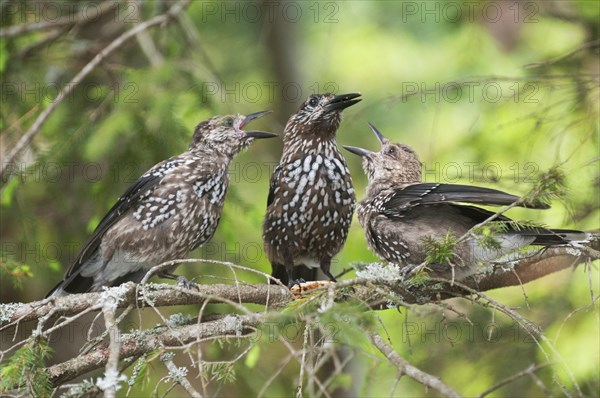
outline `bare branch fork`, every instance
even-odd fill
[[[87,18],[87,14],[85,17],[81,14],[69,14],[52,21],[41,21],[10,26],[4,28],[0,28],[0,37],[10,38],[37,31],[42,31],[72,26],[84,22],[90,21],[94,18]],[[98,16],[101,16],[106,12],[120,4],[118,2],[106,1],[98,5],[94,13]]]
[[[279,286],[263,284],[241,284],[237,287],[230,284],[199,285],[198,291],[187,291],[172,285],[160,284],[147,284],[136,296],[137,285],[130,282],[125,285],[125,293],[117,304],[117,308],[124,308],[133,305],[139,308],[150,307],[150,303],[155,307],[196,304],[200,304],[208,299],[215,298],[230,301],[265,305],[269,303],[273,308],[283,306],[291,301],[292,297],[288,290]],[[61,297],[50,298],[30,303],[19,304],[11,311],[0,318],[0,332],[13,323],[36,320],[51,313],[55,317],[63,317],[75,315],[85,310],[97,306],[101,299],[103,293],[86,293]]]
[[[38,321],[38,333],[47,336],[85,313],[103,310],[109,342],[96,347],[92,351],[47,369],[50,379],[55,386],[98,368],[105,366],[107,370],[105,376],[114,374],[115,364],[125,359],[133,359],[157,349],[172,349],[212,339],[250,333],[276,313],[272,311],[290,304],[294,299],[286,287],[274,284],[241,284],[236,277],[236,284],[198,285],[197,290],[187,290],[175,285],[130,283],[99,293],[88,293],[47,299],[36,302],[8,304],[0,307],[0,332],[26,321]],[[452,297],[470,297],[493,306],[516,320],[536,339],[541,335],[539,329],[511,309],[495,302],[480,292],[500,287],[517,285],[588,260],[588,256],[574,254],[570,248],[554,248],[520,262],[511,270],[499,270],[479,280],[468,280],[461,283],[432,279],[430,286],[420,286],[417,293],[397,282],[370,280],[362,278],[341,281],[317,292],[306,299],[305,303],[330,297],[333,291],[344,290],[344,294],[337,295],[336,300],[355,299],[372,308],[385,308],[390,301],[390,292],[402,292],[403,304],[433,302]],[[119,335],[114,311],[118,308],[126,308],[126,312],[134,308],[197,304],[205,306],[208,302],[225,303],[242,312],[242,315],[229,315],[214,319],[200,316],[195,324],[171,327],[145,335],[143,340],[134,334]],[[372,335],[371,342],[387,356],[392,355],[399,371],[447,395],[452,395],[443,383],[433,376],[422,373],[416,368],[400,365],[395,356],[386,351],[385,342]],[[260,304],[265,306],[265,312],[255,313],[248,310],[242,303]],[[264,273],[234,264],[208,260],[236,269],[248,270],[269,277]],[[172,261],[153,268],[145,279],[165,266],[172,266]],[[26,339],[3,352],[2,356],[25,343]],[[208,262],[200,259],[186,259],[178,262]],[[353,291],[350,295],[343,288],[353,286]],[[42,330],[52,322],[56,322],[52,327]],[[114,289],[120,292],[115,296]]]
[[[42,127],[48,118],[56,109],[73,91],[107,56],[120,47],[126,42],[140,33],[152,27],[160,25],[167,22],[171,19],[175,18],[187,7],[191,0],[182,0],[174,5],[165,13],[152,18],[135,26],[118,37],[114,40],[94,57],[89,63],[84,66],[68,85],[65,86],[48,106],[39,115],[31,126],[19,140],[3,160],[0,169],[0,174],[2,178],[2,185],[7,182],[13,170],[11,165],[31,143],[34,138],[40,131]]]
[[[288,289],[279,284],[228,284],[198,285],[198,291],[188,291],[169,285],[147,284],[142,291],[143,295],[137,294],[136,284],[128,283],[124,293],[117,304],[118,308],[125,308],[131,305],[142,308],[147,306],[151,303],[156,307],[195,304],[201,303],[212,297],[243,303],[260,304],[275,308],[284,306],[293,300]],[[598,257],[594,257],[574,254],[569,248],[560,247],[547,250],[536,256],[522,260],[511,270],[498,269],[493,273],[478,279],[469,279],[455,286],[448,284],[441,289],[421,289],[419,296],[432,295],[434,300],[470,295],[475,291],[481,292],[504,287],[519,285],[558,271]],[[37,320],[51,313],[54,317],[76,315],[98,304],[102,293],[86,293],[61,297],[54,297],[30,303],[17,303],[5,305],[0,314],[0,331],[13,324],[24,321]],[[153,268],[145,280],[153,273],[174,263],[201,262],[217,263],[255,272],[269,278],[266,274],[238,265],[211,260],[195,259],[186,259],[165,263]],[[334,287],[356,286],[363,285],[368,281],[357,279],[338,282]],[[396,286],[407,294],[404,300],[408,303],[418,303],[417,298],[400,286]],[[374,296],[367,291],[366,302],[373,303],[383,298]],[[383,287],[389,288],[390,284],[386,283]],[[360,289],[355,292],[360,295]]]
[[[401,375],[404,374],[420,383],[424,386],[432,389],[447,397],[458,398],[462,396],[445,384],[438,378],[422,371],[404,359],[388,344],[384,340],[379,334],[375,333],[370,335],[370,339],[374,346],[393,364],[397,367]]]
[[[120,350],[116,353],[121,359],[136,358],[146,353],[159,349],[165,349],[184,346],[191,343],[201,342],[213,338],[225,338],[229,336],[239,336],[241,332],[247,334],[255,329],[259,324],[259,318],[251,315],[243,315],[239,316],[232,316],[212,321],[172,328],[162,333],[147,333],[142,338],[135,334],[123,335],[120,344]],[[46,369],[52,383],[56,386],[88,372],[108,365],[111,352],[110,346],[102,345],[87,354],[81,355],[65,362]]]
[[[119,299],[116,295],[109,294],[105,299],[103,305],[103,311],[106,329],[109,337],[109,344],[104,381],[105,385],[105,398],[115,398],[118,383],[119,373],[118,367],[119,363],[119,353],[121,345],[119,329],[116,320],[116,305]]]

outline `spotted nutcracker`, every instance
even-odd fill
[[[266,214],[263,226],[263,238],[265,250],[273,268],[273,276],[291,286],[306,279],[314,281],[318,267],[332,280],[336,280],[330,272],[331,260],[342,248],[346,240],[355,205],[355,196],[351,178],[345,161],[336,145],[336,133],[341,121],[343,109],[358,103],[360,94],[336,95],[328,93],[311,95],[303,104],[298,112],[290,117],[285,128],[283,155],[272,176]]]
[[[425,242],[431,238],[442,242],[449,232],[456,238],[460,238],[476,225],[484,222],[495,213],[478,207],[460,204],[465,203],[485,205],[504,206],[517,202],[520,198],[494,189],[464,185],[421,182],[421,164],[416,153],[407,145],[391,143],[373,126],[369,125],[381,143],[381,149],[378,153],[355,147],[345,146],[347,150],[362,157],[364,170],[368,177],[367,196],[358,205],[357,214],[370,248],[383,260],[403,266],[405,271],[424,262],[431,247]],[[493,235],[494,244],[485,245],[477,232],[455,247],[452,264],[429,264],[433,276],[459,280],[478,272],[478,265],[506,261],[503,257],[529,245],[548,247],[587,239],[587,234],[581,231],[519,226],[507,217],[501,215],[494,220],[504,227]],[[541,209],[549,208],[548,204],[519,202],[518,206]]]
[[[270,112],[266,111],[245,116],[241,115],[216,116],[202,122],[196,127],[188,151],[158,163],[131,185],[101,221],[74,261],[64,278],[47,296],[100,290],[102,286],[113,286],[128,281],[139,282],[150,268],[166,261],[183,258],[192,250],[205,243],[212,237],[219,222],[229,181],[228,168],[233,157],[251,144],[254,138],[269,138],[277,135],[259,131],[247,131],[241,130],[247,123]],[[171,275],[172,269],[158,275],[189,284],[185,278]]]

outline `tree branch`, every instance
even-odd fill
[[[292,296],[286,288],[277,285],[257,284],[242,284],[238,286],[229,284],[198,285],[198,290],[187,293],[181,289],[174,289],[174,285],[158,284],[147,284],[136,296],[136,285],[130,281],[125,286],[126,291],[117,305],[119,309],[133,305],[140,308],[151,306],[159,307],[181,305],[198,304],[215,297],[236,302],[267,305],[271,308],[283,306],[291,301]],[[0,310],[0,331],[6,326],[16,322],[36,320],[51,313],[55,316],[68,316],[77,314],[99,303],[103,293],[86,293],[59,297],[53,297],[32,303],[4,305]]]
[[[99,18],[104,15],[104,13],[118,6],[120,4],[115,1],[106,1],[99,4],[95,14],[94,18],[89,18],[87,13],[77,12],[59,18],[51,21],[40,21],[31,23],[27,23],[0,28],[0,37],[9,38],[37,31],[41,31],[59,28],[67,26],[67,27],[84,22],[91,22]]]
[[[152,331],[123,335],[118,354],[121,359],[134,358],[158,349],[170,347],[180,347],[187,344],[213,337],[221,337],[234,336],[252,331],[259,324],[260,317],[248,315],[230,315],[218,320],[171,328],[162,333]],[[110,347],[103,345],[89,353],[47,368],[48,375],[54,386],[58,385],[106,365],[109,359]]]
[[[183,376],[177,376],[174,381],[178,384],[182,386],[191,397],[196,398],[202,398],[201,394],[195,390],[189,381]],[[165,364],[170,374],[176,374],[179,370],[172,360],[167,360]]]
[[[23,304],[19,303],[0,306],[0,331],[24,321],[39,320],[43,325],[58,317],[74,317],[84,312],[98,311],[112,289],[119,289],[118,299],[114,308],[156,307],[218,302],[234,305],[244,303],[262,304],[271,309],[282,308],[294,300],[288,289],[279,285],[257,284],[232,284],[198,285],[196,290],[187,290],[175,285],[153,284],[137,285],[131,282],[101,293],[88,293],[46,299],[36,302]],[[519,280],[526,282],[588,260],[588,257],[573,252],[571,248],[556,248],[523,260],[511,270],[499,270],[479,281],[471,280],[459,283],[432,279],[428,285],[407,287],[397,282],[375,281],[362,278],[341,281],[321,289],[327,294],[337,290],[336,300],[354,299],[376,308],[388,308],[385,304],[390,301],[390,291],[401,292],[402,302],[407,304],[433,302],[452,297],[471,296],[485,300],[502,311],[502,307],[485,296],[482,291],[518,284]],[[255,327],[265,321],[273,312],[253,313],[247,311],[244,315],[228,316],[217,319],[205,318],[193,325],[169,328],[165,331],[150,330],[121,336],[120,347],[115,355],[121,359],[138,357],[143,354],[166,347],[181,347],[207,338],[222,337],[233,334],[239,336],[240,331],[249,332]],[[50,379],[55,386],[107,364],[111,350],[105,343],[91,352],[47,369]],[[399,369],[407,369],[405,373],[419,381],[430,383],[432,388],[445,388],[438,379],[422,379],[429,375],[423,374],[399,357],[394,360]],[[535,337],[539,335],[534,326],[530,325],[509,308],[507,315],[515,317]],[[393,355],[386,350],[380,337],[371,337],[374,344],[386,355]],[[37,333],[48,334],[68,322],[69,318],[61,324]],[[350,294],[343,287],[354,287]]]
[[[116,295],[108,294],[104,301],[102,310],[104,316],[106,329],[109,339],[108,352],[104,381],[105,386],[104,391],[104,398],[115,398],[119,379],[119,373],[118,368],[119,362],[120,340],[120,335],[118,326],[116,322],[115,315],[117,304],[119,299]]]
[[[534,364],[530,365],[528,368],[509,377],[501,381],[495,385],[487,389],[482,393],[477,398],[482,398],[490,394],[500,388],[524,376],[532,376],[537,371],[546,367],[551,366],[551,364],[544,364],[535,366]]]
[[[478,279],[471,278],[454,285],[449,281],[441,286],[421,286],[417,289],[410,289],[403,285],[384,285],[398,291],[403,295],[403,299],[407,304],[423,303],[423,297],[430,296],[432,301],[460,296],[467,296],[473,293],[463,287],[481,292],[526,283],[566,268],[572,267],[588,260],[597,258],[574,253],[571,248],[561,247],[549,249],[537,255],[522,260],[511,269],[498,269],[493,273]],[[126,292],[118,304],[119,309],[132,305],[139,308],[146,307],[151,303],[156,307],[197,304],[212,298],[220,298],[234,302],[266,305],[270,308],[282,307],[291,302],[293,297],[287,289],[279,285],[255,284],[244,284],[234,285],[228,284],[198,285],[198,290],[189,292],[179,289],[175,292],[172,285],[146,284],[141,295],[136,295],[135,283],[127,283]],[[102,293],[87,293],[60,297],[55,297],[29,303],[11,303],[0,306],[0,331],[13,323],[35,320],[52,313],[53,316],[69,316],[77,314],[98,304]],[[385,303],[389,300],[381,295],[374,295],[371,288],[358,288],[353,296],[370,304]],[[365,285],[365,280],[353,279],[339,282],[334,287]],[[592,242],[593,251],[598,244],[596,240]],[[188,259],[184,261],[205,261]]]
[[[182,0],[174,5],[165,13],[152,18],[135,26],[118,37],[95,56],[89,63],[85,65],[72,81],[63,88],[52,102],[39,115],[32,125],[11,150],[3,160],[0,168],[1,184],[5,185],[14,169],[11,165],[30,144],[35,136],[39,133],[42,127],[48,118],[54,111],[88,75],[110,54],[121,46],[130,39],[137,36],[141,32],[151,27],[163,24],[180,14],[187,6],[191,0]]]
[[[391,346],[387,344],[379,334],[374,333],[369,336],[371,341],[385,357],[397,367],[399,372],[406,375],[423,385],[441,393],[444,396],[458,398],[462,396],[445,384],[438,378],[422,371],[403,359]]]

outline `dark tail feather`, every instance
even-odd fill
[[[588,233],[576,230],[560,229],[536,229],[535,231],[525,230],[521,231],[521,235],[531,236],[535,237],[535,241],[531,243],[532,245],[547,246],[564,245],[572,242],[589,240],[590,236]]]
[[[303,266],[294,266],[294,279],[303,279],[306,281],[313,281],[317,280],[317,268],[313,269]],[[288,275],[284,266],[282,265],[274,265],[273,268],[272,276],[280,280],[284,285],[288,285],[289,279]]]
[[[46,298],[53,296],[64,296],[69,294],[84,293],[88,292],[91,290],[93,283],[93,278],[83,277],[79,274],[73,274],[68,278],[58,283],[53,289],[49,291],[45,297]]]
[[[288,281],[288,276],[286,271],[284,267],[276,264],[272,264],[272,271],[271,276],[275,278],[280,280],[282,284],[287,285]],[[272,283],[272,281],[269,282]]]
[[[79,274],[74,274],[67,279],[60,282],[47,294],[45,298],[52,296],[63,296],[69,294],[85,293],[99,290],[98,287],[94,287],[94,279],[90,277],[84,277]],[[124,283],[132,281],[136,283],[139,283],[147,273],[147,269],[142,269],[135,272],[127,274],[111,282],[109,286],[118,286]]]

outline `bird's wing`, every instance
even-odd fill
[[[274,170],[273,174],[270,181],[270,187],[268,195],[267,203],[267,207],[271,205],[271,204],[274,200],[275,195],[275,191],[277,187],[278,181],[279,181],[282,167],[282,164],[279,164]]]
[[[169,173],[182,163],[180,160],[174,157],[157,164],[136,181],[120,196],[116,202],[99,223],[89,239],[83,247],[65,275],[65,279],[77,271],[81,265],[86,263],[94,254],[100,245],[104,234],[118,221],[119,221],[128,210],[136,206],[142,198],[147,197],[155,188],[165,175]]]
[[[476,206],[460,205],[452,204],[451,206],[455,209],[459,211],[462,216],[467,218],[472,221],[473,225],[482,223],[497,213]],[[499,215],[495,217],[494,221],[512,221],[511,219],[503,215]],[[509,226],[506,228],[510,228]]]
[[[495,189],[465,185],[453,184],[425,183],[416,183],[408,186],[402,189],[395,190],[392,194],[388,195],[387,200],[382,204],[383,212],[392,216],[400,216],[404,212],[415,206],[424,205],[450,203],[465,203],[500,206],[505,205],[509,205],[520,199],[518,196],[512,195]],[[548,205],[540,203],[528,204],[527,207],[542,209],[548,208]],[[525,207],[522,203],[520,206]]]
[[[530,244],[535,245],[548,246],[566,244],[570,241],[586,240],[588,236],[582,231],[567,229],[551,229],[540,226],[534,226],[522,225],[503,215],[497,215],[493,222],[505,222],[504,228],[507,233],[524,236],[534,237],[536,239]],[[465,217],[467,217],[472,221],[474,225],[482,223],[495,214],[494,212],[474,206],[458,205],[451,205],[456,209]]]

